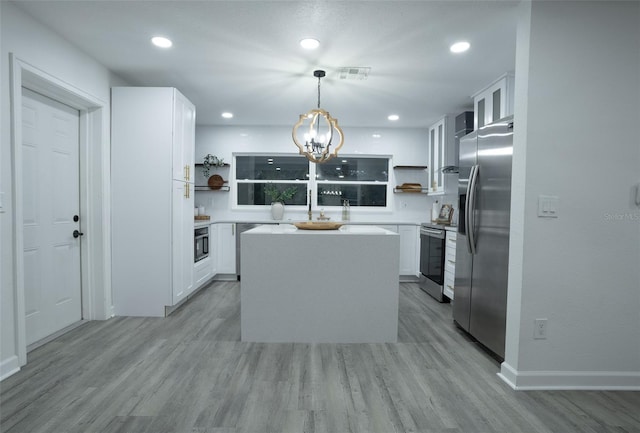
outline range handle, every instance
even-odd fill
[[[430,229],[422,227],[420,230],[420,234],[422,235],[440,238],[440,239],[444,239],[445,236],[444,231],[445,230]]]

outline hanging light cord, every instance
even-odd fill
[[[318,77],[318,101],[317,108],[320,109],[320,83],[321,77]]]

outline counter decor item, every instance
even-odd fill
[[[219,174],[215,174],[210,177],[209,178],[207,183],[210,189],[214,190],[218,190],[222,187],[225,182],[221,175],[217,175]]]
[[[350,205],[349,200],[345,200],[343,201],[342,214],[342,220],[345,221],[349,221],[350,219]]]
[[[395,189],[404,192],[410,192],[421,193],[422,191],[422,185],[419,183],[403,183],[402,185],[398,185]]]
[[[440,208],[441,208],[438,200],[436,200],[432,205],[431,216],[431,220],[432,222],[436,222],[439,216]]]
[[[295,222],[294,225],[296,228],[304,230],[336,230],[340,228],[343,224],[338,222],[322,221],[305,221],[301,222]]]
[[[451,224],[453,213],[453,208],[451,204],[443,204],[440,209],[438,216],[436,220],[437,223],[442,224],[448,225]]]
[[[273,220],[282,220],[284,213],[284,204],[286,200],[290,200],[297,192],[297,187],[290,187],[283,190],[278,189],[274,184],[268,184],[265,188],[265,195],[268,196],[271,201],[271,214]]]

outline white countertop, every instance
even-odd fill
[[[215,220],[195,220],[195,227],[206,225],[228,223],[250,223],[254,224],[285,225],[290,225],[301,220],[252,220],[248,219],[228,220]],[[393,221],[350,221],[330,220],[333,222],[339,222],[345,225],[351,225],[349,226],[358,225],[377,226],[392,225],[403,225],[420,226],[421,222]]]
[[[336,230],[309,230],[299,229],[291,224],[271,224],[267,225],[262,225],[244,232],[242,234],[272,234],[276,235],[281,234],[292,234],[299,235],[303,234],[316,235],[398,235],[398,234],[389,230],[373,225],[345,225]]]

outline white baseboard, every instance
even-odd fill
[[[514,390],[604,390],[627,391],[640,391],[640,372],[580,371],[518,371],[503,361],[498,376]]]
[[[0,362],[0,381],[1,381],[16,373],[20,371],[20,367],[18,357],[14,355],[14,356]]]

